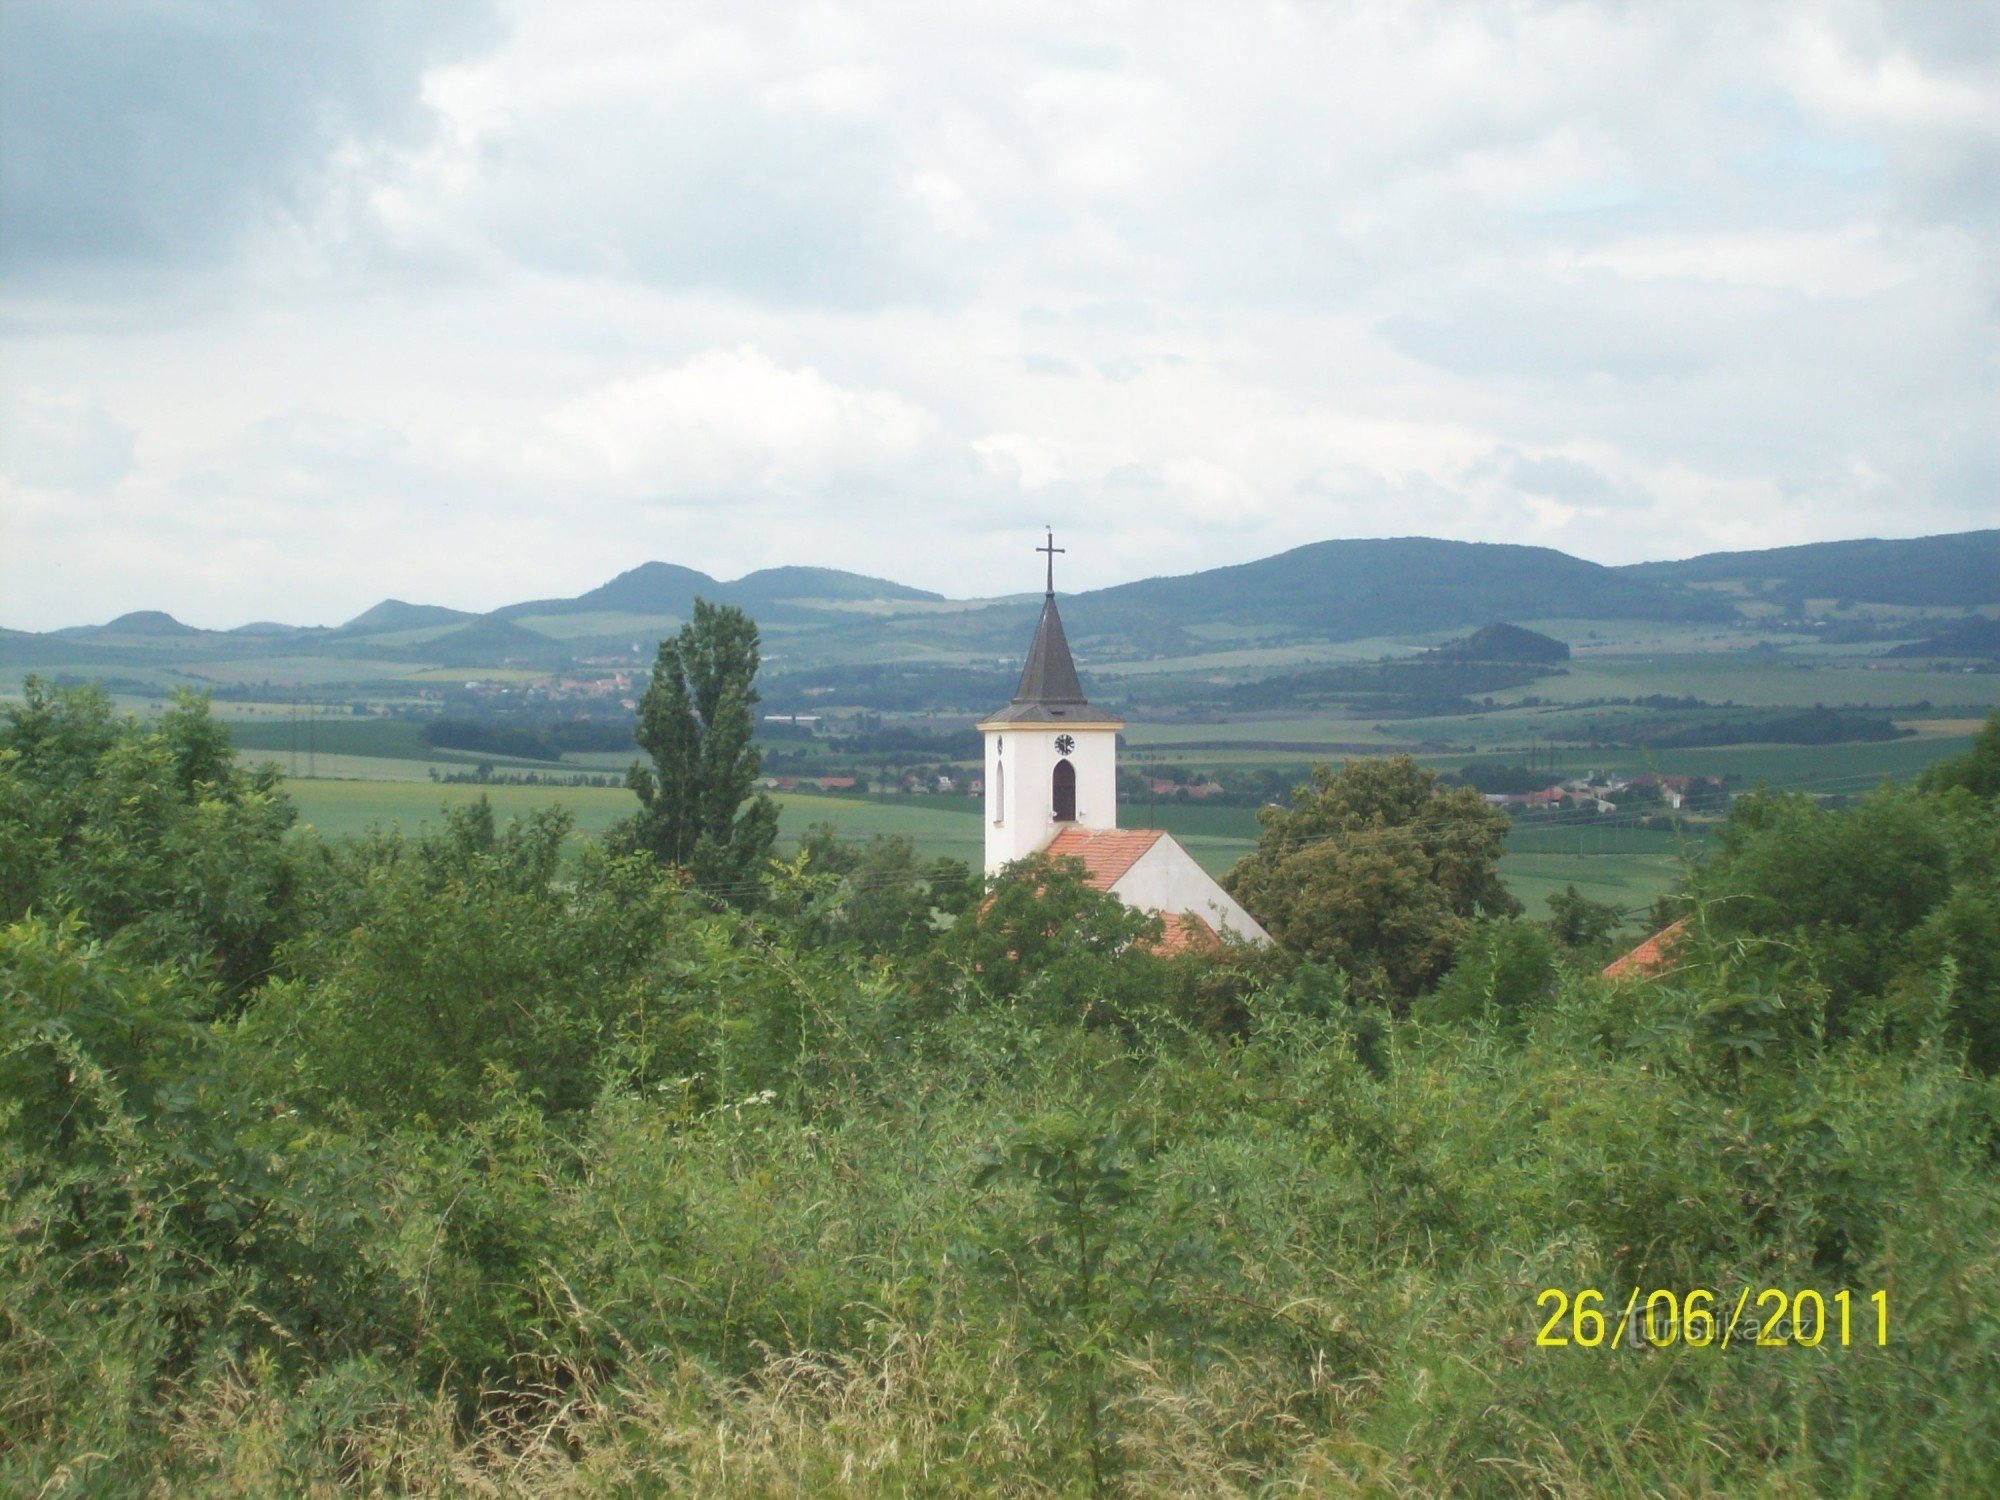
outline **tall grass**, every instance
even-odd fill
[[[373,1245],[356,1250],[404,1321],[337,1357],[299,1358],[282,1337],[215,1338],[177,1367],[156,1346],[175,1278],[132,1250],[129,1284],[86,1306],[27,1200],[11,1205],[5,1319],[9,1380],[0,1481],[24,1493],[903,1494],[1975,1494],[2000,1470],[2000,1199],[1993,1166],[1995,1091],[1937,1047],[1901,1059],[1843,1047],[1735,1076],[1658,1028],[1659,1012],[1698,999],[1632,995],[1573,980],[1523,1034],[1392,1025],[1382,1077],[1360,1064],[1337,1026],[1272,1015],[1247,1043],[1016,1031],[986,1017],[884,1057],[829,1040],[816,1091],[691,1113],[682,1098],[611,1093],[569,1130],[523,1125],[511,1148],[450,1152],[403,1139],[384,1144],[371,1171],[387,1205]],[[1055,1279],[1034,1296],[987,1264],[995,1216],[1031,1234],[1045,1211],[1028,1181],[979,1181],[978,1163],[1064,1111],[1143,1128],[1149,1186],[1113,1215],[1105,1305],[1147,1297],[1145,1316],[1092,1321]],[[1535,1294],[1550,1288],[1886,1288],[1894,1320],[1887,1348],[1537,1348]],[[1094,1351],[1102,1450],[1096,1467],[1080,1430],[1058,1325],[1105,1339]]]

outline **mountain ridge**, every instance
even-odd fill
[[[1323,540],[1248,562],[1061,595],[1071,639],[1103,658],[1194,656],[1230,644],[1459,635],[1501,620],[1604,619],[1750,626],[1807,613],[1807,602],[1832,598],[1897,607],[1859,622],[1863,639],[1906,640],[1935,635],[1951,618],[1904,619],[1910,601],[1947,612],[2000,606],[2000,529],[1935,537],[1826,543],[1610,567],[1544,547],[1415,537]],[[574,661],[632,660],[646,641],[688,617],[696,597],[743,606],[765,626],[792,670],[820,660],[936,659],[940,653],[979,657],[1026,636],[1039,593],[959,600],[868,575],[807,566],[768,567],[727,582],[683,565],[653,559],[570,598],[525,600],[481,614],[390,598],[334,629],[261,623],[232,632],[200,630],[159,611],[133,611],[103,626],[0,635],[0,665],[39,670],[53,663],[128,665],[178,650],[211,658],[220,651],[430,661],[445,667],[519,665],[558,668]]]

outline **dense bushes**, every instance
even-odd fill
[[[1960,786],[1934,795],[1883,788],[1843,811],[1829,812],[1799,794],[1740,798],[1720,834],[1718,851],[1696,871],[1688,887],[1699,917],[1695,945],[1717,984],[1734,985],[1751,976],[1786,995],[1784,1025],[1840,1038],[1873,1034],[1897,1045],[1923,1033],[1936,1011],[1970,1052],[1973,1065],[1990,1073],[2000,1064],[2000,810]]]
[[[926,940],[909,914],[955,885],[885,849],[844,850],[845,871],[795,861],[754,918],[695,895],[646,861],[560,856],[562,824],[462,815],[426,838],[247,843],[269,975],[235,976],[208,889],[242,823],[162,815],[134,835],[213,839],[123,905],[87,901],[120,865],[101,788],[137,755],[165,808],[230,804],[226,767],[195,777],[82,698],[32,705],[39,783],[7,730],[0,767],[10,885],[0,948],[0,1489],[51,1494],[419,1492],[434,1493],[1979,1493],[2000,1468],[2000,1087],[1965,1059],[1991,1014],[1992,807],[1970,792],[1885,793],[1851,813],[1755,799],[1690,887],[1692,936],[1662,979],[1607,986],[1539,926],[1465,919],[1446,976],[1396,1019],[1335,963],[1235,950],[1199,966],[1135,950],[1145,926],[1056,866],[1039,867]],[[1538,1291],[1661,1287],[1886,1289],[1886,1347],[1538,1348]],[[41,822],[29,789],[78,811]],[[47,768],[64,742],[79,791]],[[171,733],[203,743],[198,705]]]
[[[58,692],[30,678],[22,707],[11,709],[0,742],[0,921],[14,921],[29,912],[74,912],[99,937],[117,942],[121,952],[208,967],[231,997],[264,976],[284,922],[292,869],[280,845],[294,815],[280,792],[276,765],[246,771],[235,765],[226,728],[211,719],[202,701],[182,694],[165,714],[144,729],[113,717],[107,697],[96,688]]]

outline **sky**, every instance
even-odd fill
[[[885,5],[441,0],[0,0],[0,626],[44,630],[159,607],[192,624],[338,623],[386,596],[472,609],[578,592],[651,558],[730,576],[785,563],[841,567],[966,597],[1038,588],[1040,528],[1056,528],[1064,590],[1243,561],[1326,538],[1417,535],[1546,545],[1609,564],[1846,537],[1923,535],[2000,524],[2000,5],[1977,3],[1323,3]]]

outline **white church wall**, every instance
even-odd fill
[[[986,731],[985,867],[988,874],[1045,846],[1059,829],[1053,818],[1053,773],[1060,756],[1055,747],[1056,736],[1067,733],[1076,741],[1069,759],[1077,775],[1077,826],[1102,829],[1117,827],[1116,772],[1116,730],[1038,723],[1029,725],[1008,724]]]
[[[1161,837],[1113,886],[1111,891],[1132,907],[1148,911],[1177,914],[1189,912],[1202,916],[1219,931],[1226,930],[1261,944],[1270,943],[1269,934],[1169,835]]]

